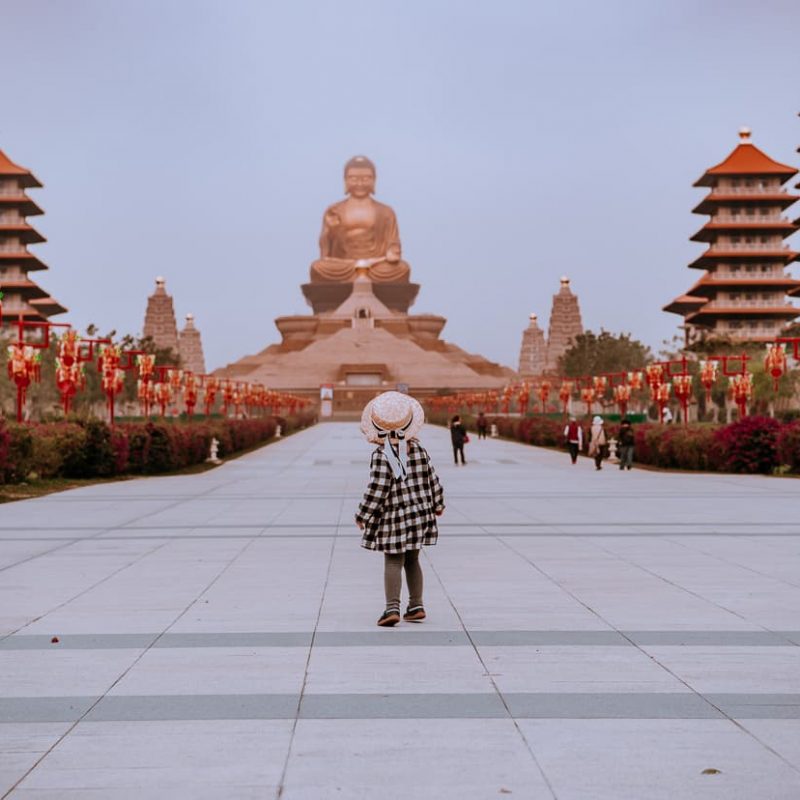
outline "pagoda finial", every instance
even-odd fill
[[[537,322],[538,318],[537,314],[535,312],[531,312],[529,316],[530,322],[535,324]]]
[[[159,276],[155,278],[156,287],[159,288],[164,288],[166,282],[164,277],[160,276]]]
[[[569,288],[570,284],[570,278],[566,276],[562,276],[560,279],[560,283],[562,287],[567,288]]]
[[[752,132],[749,127],[744,126],[739,129],[739,135],[741,143],[745,143],[750,144],[751,142],[750,140]]]

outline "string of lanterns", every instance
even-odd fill
[[[41,354],[51,346],[51,328],[67,328],[57,340],[55,362],[55,381],[65,416],[69,413],[76,395],[86,387],[86,365],[96,363],[101,389],[106,398],[110,423],[114,423],[116,403],[125,386],[125,373],[136,371],[136,394],[142,416],[150,417],[156,407],[162,417],[184,411],[189,418],[194,416],[197,405],[201,400],[206,417],[213,413],[218,395],[222,391],[223,413],[227,417],[231,411],[239,418],[246,410],[247,416],[293,414],[311,405],[311,399],[269,389],[261,384],[197,374],[171,365],[155,365],[155,355],[138,350],[125,350],[109,340],[83,337],[64,323],[30,322],[21,318],[13,324],[17,327],[17,339],[8,346],[7,375],[17,388],[16,409],[17,421],[22,423],[29,390],[32,384],[41,382]],[[36,329],[38,336],[29,336],[30,329]]]
[[[664,420],[666,411],[673,396],[680,406],[684,422],[688,422],[688,411],[694,395],[694,377],[698,378],[705,392],[706,403],[710,403],[712,391],[721,377],[727,378],[727,395],[736,404],[740,417],[746,416],[753,394],[753,375],[748,369],[749,355],[743,353],[739,355],[713,355],[697,362],[691,362],[686,358],[650,363],[640,370],[574,378],[544,378],[534,382],[533,390],[541,402],[542,413],[546,413],[547,402],[555,382],[562,412],[566,415],[574,398],[579,398],[591,416],[595,406],[615,405],[621,416],[626,416],[632,396],[647,387],[650,402],[657,407],[660,421]],[[487,413],[511,413],[513,398],[517,398],[516,413],[526,414],[531,385],[527,382],[519,384],[510,384],[498,391],[478,393],[461,393],[431,397],[427,402],[431,410],[453,413],[463,409],[473,412],[477,409]],[[763,368],[772,380],[774,393],[778,393],[780,380],[788,370],[788,358],[800,363],[800,338],[780,338],[767,346]],[[697,369],[691,369],[691,363],[697,363]]]

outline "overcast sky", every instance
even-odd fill
[[[398,216],[405,257],[422,289],[413,311],[446,315],[445,339],[516,367],[522,331],[532,310],[546,323],[560,274],[571,276],[587,328],[631,332],[655,348],[676,332],[679,319],[660,310],[699,276],[686,266],[703,248],[687,239],[704,221],[690,211],[704,193],[691,183],[736,146],[739,126],[751,126],[754,142],[777,160],[797,166],[800,140],[800,4],[794,0],[649,0],[578,2],[448,2],[204,0],[0,0],[0,150],[38,175],[46,188],[32,192],[47,214],[32,221],[49,241],[33,248],[52,269],[32,276],[68,308],[72,325],[139,333],[155,276],[164,274],[180,319],[191,310],[203,334],[208,366],[214,368],[278,341],[275,316],[310,312],[299,290],[316,255],[323,208],[342,197],[342,164],[355,153],[369,155],[378,165],[377,198],[393,206]]]

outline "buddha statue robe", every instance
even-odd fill
[[[369,267],[369,278],[375,282],[408,282],[410,273],[409,265],[401,259],[401,248],[396,216],[391,208],[370,198],[348,198],[332,205],[325,211],[320,239],[320,258],[311,265],[311,282],[353,282],[356,266]]]

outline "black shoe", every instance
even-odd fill
[[[423,606],[415,606],[413,607],[409,606],[406,612],[403,616],[403,621],[414,622],[422,622],[426,617],[426,613]]]
[[[381,616],[377,622],[377,626],[387,627],[391,627],[397,624],[400,620],[399,610],[393,609],[387,609]]]

